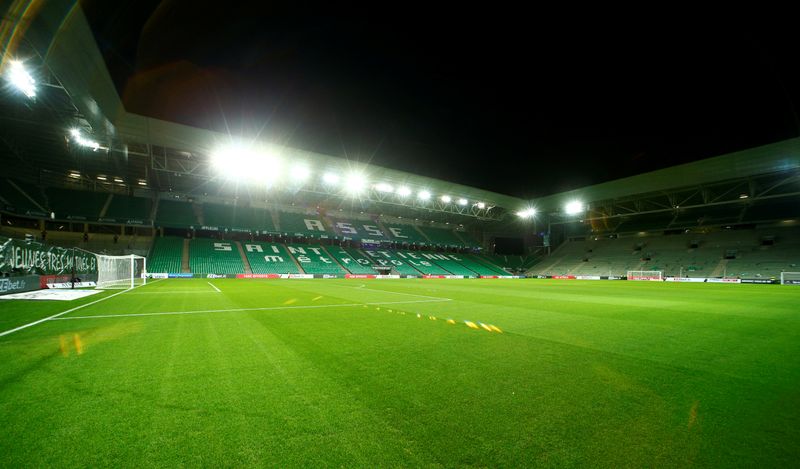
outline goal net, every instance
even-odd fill
[[[663,271],[627,271],[627,280],[642,281],[663,281]]]
[[[800,285],[800,272],[781,272],[780,281],[781,285]]]
[[[146,258],[134,255],[118,256],[97,255],[98,275],[97,288],[103,289],[124,288],[133,288],[134,286],[146,283]]]

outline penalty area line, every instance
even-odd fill
[[[203,314],[214,313],[227,313],[257,311],[271,311],[301,309],[314,309],[344,307],[353,307],[366,305],[373,306],[400,304],[431,303],[444,302],[453,301],[449,299],[438,299],[436,300],[421,300],[382,302],[353,303],[322,305],[290,306],[246,308],[206,310],[141,313],[97,315],[85,316],[55,317],[50,319],[57,320],[68,320],[131,317],[162,316]]]
[[[207,282],[207,284],[211,286],[216,292],[221,293],[221,290],[210,282]]]

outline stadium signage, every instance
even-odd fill
[[[74,265],[75,273],[97,273],[96,255],[85,252],[45,245],[37,242],[29,242],[13,239],[7,239],[0,243],[0,272],[7,273],[50,274],[60,274],[71,273]]]
[[[732,278],[705,278],[699,277],[695,278],[683,277],[666,277],[664,281],[671,282],[678,282],[701,283],[729,283],[735,284],[742,283],[742,279]]]
[[[96,282],[90,281],[88,282],[76,282],[73,284],[72,282],[52,283],[47,283],[47,288],[52,289],[62,289],[79,288],[92,287],[96,287]]]
[[[576,279],[576,277],[572,275],[557,275],[550,278],[555,279],[561,279],[572,280]]]
[[[740,283],[755,284],[775,284],[780,283],[776,280],[772,279],[742,279]],[[786,283],[800,284],[800,281],[794,280],[787,280]]]
[[[169,278],[169,274],[167,273],[148,273],[149,278],[156,279],[165,279]]]
[[[224,274],[208,274],[207,273],[206,278],[211,279],[219,279],[226,278],[228,277]]]
[[[376,275],[372,274],[346,274],[345,277],[347,279],[373,279],[377,277]]]
[[[7,278],[0,278],[0,294],[31,291],[39,288],[39,280],[38,276],[32,275],[26,275],[28,276],[23,276]]]
[[[167,278],[193,278],[193,274],[191,273],[169,273]]]

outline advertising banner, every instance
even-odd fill
[[[27,275],[25,276],[18,276],[7,278],[0,278],[0,295],[12,293],[17,293],[40,289],[39,276],[33,275]]]
[[[97,260],[95,255],[83,251],[45,245],[37,242],[3,238],[0,242],[0,272],[10,274],[71,275],[74,266],[76,274],[84,274],[97,273]]]

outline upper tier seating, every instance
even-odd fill
[[[165,199],[161,199],[159,202],[156,217],[156,226],[177,227],[199,226],[199,223],[196,217],[191,203]]]
[[[327,251],[321,245],[295,244],[288,244],[289,253],[290,252],[305,272],[311,274],[335,274],[339,275],[347,273]]]

